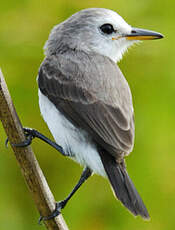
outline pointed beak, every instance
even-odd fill
[[[143,29],[136,28],[132,28],[132,29],[131,33],[123,36],[124,37],[128,40],[147,40],[160,39],[164,37],[163,35],[157,32],[152,31]]]

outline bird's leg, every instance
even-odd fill
[[[87,179],[91,176],[92,172],[87,166],[83,171],[80,178],[78,182],[75,186],[72,191],[66,198],[67,199],[65,199],[61,201],[56,203],[56,205],[55,209],[51,214],[51,215],[44,217],[41,216],[39,220],[39,224],[42,220],[48,220],[53,218],[60,214],[62,209],[66,206],[67,203],[74,194]]]
[[[42,140],[53,147],[57,150],[63,155],[66,156],[66,155],[62,147],[49,139],[45,136],[36,130],[35,129],[27,128],[23,128],[25,136],[26,136],[26,140],[20,143],[16,144],[14,144],[12,143],[13,146],[18,147],[25,147],[31,144],[33,139],[36,137]],[[8,138],[5,143],[6,147],[7,146],[8,140]]]

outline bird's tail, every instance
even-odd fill
[[[149,219],[150,218],[147,210],[141,198],[136,189],[127,172],[126,169],[124,162],[121,164],[117,163],[114,157],[107,153],[103,152],[100,153],[100,154],[103,165],[110,182],[114,191],[115,196],[121,201],[123,205],[131,211],[135,216],[139,215],[143,218],[145,219]]]

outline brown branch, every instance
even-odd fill
[[[48,185],[40,167],[30,146],[23,148],[15,147],[11,145],[24,177],[39,212],[43,216],[48,216],[54,210],[55,206],[55,201],[52,193]],[[25,137],[23,131],[22,126],[18,117],[10,96],[9,92],[1,71],[0,72],[0,119],[2,123],[10,143],[19,143],[25,140]],[[48,230],[69,230],[61,214],[54,219],[50,220],[44,222]]]

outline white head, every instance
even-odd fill
[[[65,21],[58,25],[54,27],[45,46],[45,51],[46,55],[48,55],[59,52],[64,52],[64,50],[68,48],[90,52],[95,52],[101,54],[110,58],[115,62],[119,61],[122,57],[123,53],[127,50],[127,48],[137,41],[140,40],[154,39],[164,37],[160,34],[152,31],[144,30],[133,28],[125,22],[123,18],[115,12],[111,10],[100,8],[91,8],[80,11],[73,15]]]

